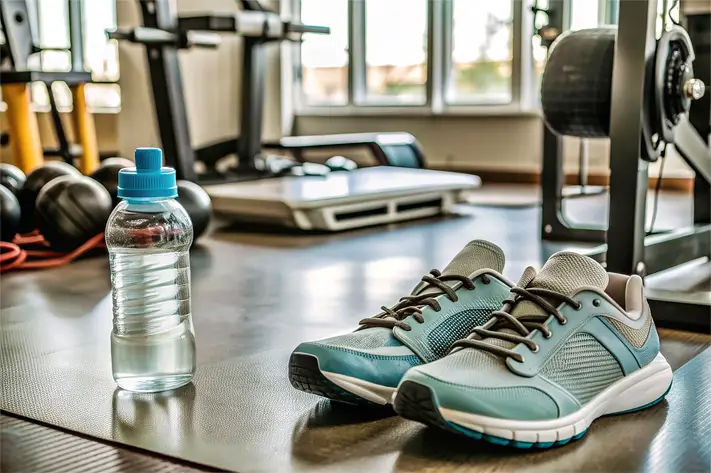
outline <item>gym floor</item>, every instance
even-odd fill
[[[285,373],[289,353],[299,342],[353,329],[358,320],[403,295],[431,268],[441,268],[469,239],[490,239],[502,247],[508,256],[505,275],[514,280],[527,265],[537,265],[560,246],[542,244],[539,235],[539,208],[534,206],[461,206],[460,215],[330,235],[292,235],[221,224],[192,251],[193,311],[198,343],[198,372],[194,383],[169,395],[131,395],[116,388],[110,374],[111,299],[106,257],[99,255],[57,270],[11,274],[2,278],[1,324],[2,370],[2,472],[52,471],[158,471],[231,470],[243,472],[300,471],[523,471],[707,471],[711,460],[711,336],[661,328],[662,351],[676,372],[674,385],[666,401],[638,413],[598,420],[582,440],[548,451],[517,451],[452,437],[391,415],[388,410],[364,410],[334,404],[291,388]],[[691,289],[707,288],[711,285],[711,262],[687,267],[683,278],[673,275],[650,277],[650,285]],[[684,195],[662,194],[657,228],[673,228],[687,222],[690,208]],[[603,219],[599,197],[571,201],[569,212],[595,222]],[[535,196],[535,188],[523,187],[518,190]]]

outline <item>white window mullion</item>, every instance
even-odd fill
[[[365,13],[365,0],[349,0],[349,46],[348,50],[349,58],[349,92],[348,103],[352,105],[362,104],[365,100],[366,92],[366,68],[365,64],[366,52],[366,47],[365,40],[366,36]]]
[[[530,23],[533,23],[526,15],[526,10],[530,11],[528,0],[514,0],[513,7],[512,69],[512,105],[522,109],[525,102],[528,98],[530,94],[528,92],[531,63],[528,59],[530,48]],[[524,35],[524,31],[529,32],[528,36]],[[529,25],[524,25],[527,21]],[[524,47],[527,43],[529,47]]]
[[[441,47],[442,55],[441,61],[442,73],[441,93],[444,103],[450,102],[453,85],[453,63],[452,59],[454,31],[453,24],[453,0],[443,0],[442,13],[442,43]]]
[[[303,85],[303,77],[301,53],[301,42],[287,42],[283,49],[289,49],[289,54],[291,58],[291,63],[287,65],[282,59],[282,81],[286,84],[291,83],[293,102],[293,111],[299,112],[304,108],[306,103]],[[301,0],[291,0],[291,17],[294,21],[301,22]],[[286,71],[287,67],[290,70]],[[289,81],[290,78],[294,80]]]
[[[434,114],[441,114],[444,109],[444,95],[446,80],[446,73],[448,65],[446,44],[448,41],[451,52],[451,8],[447,8],[447,4],[451,4],[451,0],[429,0],[428,5],[427,78],[427,104]],[[447,22],[447,9],[449,12],[449,22]]]

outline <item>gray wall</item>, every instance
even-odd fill
[[[348,117],[338,116],[322,117],[304,116],[295,118],[295,131],[301,135],[331,133],[386,131],[406,131],[415,135],[422,144],[431,165],[439,167],[452,167],[456,169],[487,170],[514,172],[539,172],[542,152],[542,119],[534,115],[523,116],[435,117]],[[590,140],[589,150],[590,160],[590,172],[596,174],[608,174],[609,141],[605,139]],[[687,177],[693,174],[672,150],[669,154],[669,162],[665,165],[664,177]],[[571,138],[564,141],[565,166],[566,172],[577,172],[578,140]],[[658,164],[653,164],[650,170],[650,176],[657,176]]]

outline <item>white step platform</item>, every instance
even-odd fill
[[[333,172],[323,176],[283,177],[243,182],[212,185],[204,187],[212,199],[213,208],[216,213],[231,220],[263,223],[307,230],[337,231],[427,217],[449,212],[453,205],[466,199],[468,193],[480,187],[481,182],[478,176],[450,172],[392,167],[361,168],[350,172]]]

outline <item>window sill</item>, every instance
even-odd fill
[[[368,118],[387,117],[399,118],[428,117],[542,117],[540,108],[524,108],[512,105],[479,105],[477,106],[453,106],[447,107],[440,111],[436,111],[428,106],[314,106],[304,107],[294,112],[295,117],[364,117]]]

